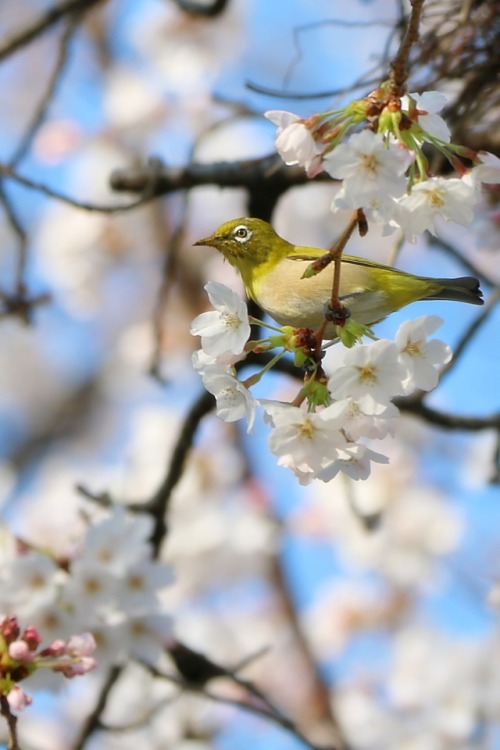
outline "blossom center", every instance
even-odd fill
[[[44,587],[46,582],[44,578],[41,574],[37,573],[34,573],[30,579],[30,585],[32,589],[39,589]]]
[[[363,367],[359,368],[359,375],[360,381],[367,383],[375,383],[377,380],[376,374],[376,370],[370,365],[366,365]]]
[[[232,403],[237,403],[240,399],[240,394],[236,388],[227,387],[220,390],[220,396],[221,400]]]
[[[298,435],[302,438],[312,441],[314,436],[315,428],[311,421],[307,418],[300,426],[298,430]]]
[[[237,329],[241,325],[242,321],[237,315],[233,313],[223,312],[221,315],[221,319],[224,325],[228,329]]]
[[[428,193],[429,197],[429,201],[430,205],[439,208],[443,207],[445,204],[445,202],[442,195],[442,191],[438,189],[434,189]]]
[[[364,170],[371,173],[375,174],[377,172],[379,165],[378,161],[375,155],[371,154],[365,154],[363,158],[363,162],[362,162]]]
[[[411,356],[421,356],[422,352],[421,346],[422,342],[418,340],[416,341],[408,342],[404,350],[404,352]]]
[[[101,589],[101,585],[99,580],[96,578],[92,578],[90,577],[86,579],[84,587],[86,592],[90,595],[98,593]]]
[[[130,589],[135,590],[141,591],[145,588],[143,576],[137,575],[131,575],[128,582]]]

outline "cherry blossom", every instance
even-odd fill
[[[407,375],[403,383],[405,393],[409,393],[416,389],[421,389],[427,391],[433,389],[438,383],[440,369],[451,360],[451,348],[443,342],[435,339],[427,341],[428,337],[441,326],[442,320],[437,316],[423,316],[414,321],[406,321],[399,328],[395,338],[395,342],[400,351],[398,359],[407,369]]]
[[[217,404],[217,415],[226,422],[233,422],[246,416],[248,424],[247,432],[251,431],[254,423],[256,402],[248,389],[224,366],[216,365],[208,367],[202,371],[202,378],[206,389],[215,396]]]
[[[278,456],[278,464],[292,469],[301,484],[307,484],[315,478],[328,482],[341,471],[355,479],[365,478],[370,474],[370,460],[386,461],[385,457],[379,455],[364,446],[348,441],[343,431],[344,415],[349,403],[340,401],[318,412],[308,412],[295,406],[276,403],[266,402],[265,411],[269,422],[273,428],[269,438],[269,445],[271,452]]]
[[[269,447],[274,454],[279,456],[278,464],[290,467],[304,478],[310,474],[312,479],[334,460],[340,456],[340,452],[346,449],[348,442],[341,431],[343,422],[342,418],[347,405],[343,403],[338,403],[319,413],[312,412],[290,405],[267,402],[264,407],[269,422],[273,428],[269,440]]]
[[[438,114],[448,101],[448,97],[437,91],[428,91],[421,94],[415,93],[402,97],[401,102],[403,110],[409,110],[411,117],[413,108],[411,101],[412,99],[415,103],[416,112],[418,124],[423,132],[424,138],[427,135],[446,143],[450,142],[451,134],[446,122]]]
[[[377,414],[365,414],[361,408],[359,403],[353,399],[349,397],[344,428],[344,430],[349,439],[355,441],[362,437],[374,439],[382,439],[389,434],[393,434],[395,421],[399,415],[399,411],[395,405],[391,403],[377,410]]]
[[[427,230],[437,236],[437,220],[454,221],[463,226],[468,226],[473,220],[473,207],[476,201],[474,188],[463,179],[453,178],[432,177],[414,185],[410,193],[399,199],[400,208],[399,223],[410,240]]]
[[[265,117],[278,126],[278,131],[275,142],[276,148],[286,165],[298,165],[304,167],[309,177],[313,177],[322,171],[322,148],[315,140],[312,133],[303,120],[296,115],[286,111],[274,110],[263,113]]]
[[[355,400],[364,414],[377,415],[384,412],[393,397],[404,393],[403,381],[406,375],[406,370],[397,357],[399,353],[395,343],[385,340],[380,340],[368,345],[360,345],[348,351],[345,356],[344,365],[336,370],[329,379],[329,387],[335,398],[351,398]]]
[[[16,685],[8,692],[7,696],[7,700],[11,709],[16,712],[19,712],[23,710],[32,703],[32,697],[27,694],[23,689]]]
[[[399,146],[392,140],[385,139],[381,134],[376,134],[369,130],[365,130],[352,135],[347,142],[339,145],[324,158],[324,168],[332,177],[343,180],[342,191],[342,203],[353,208],[369,206],[371,200],[384,196],[400,197],[406,190],[407,181],[404,175],[413,159],[408,150]],[[333,208],[335,211],[338,205],[334,200]]]
[[[115,575],[120,575],[131,566],[150,557],[150,546],[148,540],[152,530],[152,521],[150,517],[144,514],[132,517],[127,513],[125,508],[117,506],[109,517],[102,519],[99,523],[91,524],[88,529],[82,542],[82,548],[77,559],[80,566],[88,564],[101,566],[103,570]]]
[[[229,352],[233,354],[241,354],[250,335],[250,329],[246,304],[239,296],[223,284],[216,282],[208,282],[205,287],[211,303],[215,310],[202,313],[193,320],[191,327],[191,334],[200,336],[203,351],[210,356],[215,356]]]
[[[475,165],[464,177],[464,181],[473,186],[474,188],[479,189],[482,184],[500,184],[500,159],[494,154],[484,151],[479,151],[476,156]]]
[[[381,193],[373,195],[365,201],[363,208],[366,217],[369,223],[373,222],[383,227],[383,235],[388,235],[394,232],[399,226],[400,206],[396,199],[389,195]],[[351,194],[350,196],[343,185],[335,195],[331,205],[331,209],[333,213],[345,209],[351,209],[359,206],[354,206],[355,201]]]

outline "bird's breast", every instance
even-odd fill
[[[289,325],[295,327],[319,328],[324,319],[325,306],[331,299],[334,266],[332,264],[315,276],[307,279],[302,278],[306,269],[314,259],[308,260],[285,259],[264,274],[252,280],[248,285],[247,292],[263,309],[269,315],[281,325]],[[384,291],[368,288],[370,280],[369,274],[364,267],[343,263],[341,271],[340,296],[343,302],[350,310],[352,316],[357,322],[369,324],[381,319],[386,313],[380,314],[384,304]]]

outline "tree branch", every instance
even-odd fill
[[[116,666],[110,669],[106,679],[102,687],[93,710],[88,716],[83,724],[71,750],[83,750],[89,737],[100,727],[100,718],[105,708],[109,696],[113,687],[116,683],[122,671],[122,667]]]
[[[500,412],[495,412],[484,417],[453,414],[441,411],[428,406],[422,401],[420,396],[416,397],[398,398],[393,400],[394,404],[403,412],[413,414],[420,417],[430,424],[454,431],[468,431],[472,432],[490,429],[500,430]]]
[[[166,475],[150,502],[136,509],[146,511],[153,515],[155,524],[150,541],[154,551],[154,556],[158,556],[160,547],[167,532],[167,526],[166,515],[173,490],[182,476],[186,459],[201,419],[213,409],[215,402],[214,397],[207,391],[203,391],[191,408],[184,421],[182,429],[170,458]]]
[[[58,191],[43,183],[31,179],[20,174],[11,168],[9,164],[0,164],[0,177],[11,179],[27,188],[38,192],[48,197],[53,198],[81,210],[111,214],[119,213],[129,211],[146,204],[156,196],[161,195],[161,191],[157,189],[156,173],[154,163],[150,168],[143,184],[143,188],[141,197],[131,203],[122,205],[113,205],[99,204],[77,200]]]
[[[310,180],[302,168],[286,166],[278,155],[274,153],[268,156],[250,160],[202,164],[193,162],[183,167],[169,167],[159,163],[155,173],[156,196],[204,185],[217,185],[221,187],[244,187],[251,190],[256,188],[282,193],[290,187],[296,185],[308,184]],[[113,172],[110,178],[110,187],[119,192],[142,192],[150,176],[150,167],[120,169]],[[317,179],[332,181],[328,175],[322,173]]]
[[[199,3],[194,0],[173,0],[179,8],[185,12],[190,14],[212,18],[222,13],[228,4],[228,0],[214,0],[212,5],[207,5],[203,2]]]
[[[390,92],[395,98],[399,98],[406,93],[406,82],[408,78],[408,61],[412,46],[419,40],[419,27],[424,0],[410,0],[412,8],[411,14],[405,34],[398,50],[390,65],[391,70],[389,80]]]
[[[231,705],[258,716],[280,727],[290,733],[311,750],[337,750],[334,746],[320,746],[308,740],[294,722],[286,716],[257,688],[249,681],[242,679],[232,670],[214,662],[203,655],[183,645],[181,649],[187,651],[183,658],[190,661],[189,670],[196,670],[197,674],[202,674],[203,679],[187,679],[181,670],[182,680],[161,671],[149,664],[143,663],[144,667],[150,671],[153,676],[171,681],[185,689],[202,695],[209,700],[226,705]],[[247,691],[256,702],[235,699],[214,693],[208,690],[207,685],[212,679],[224,677],[229,679]]]

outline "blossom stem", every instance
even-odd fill
[[[262,327],[262,328],[266,328],[275,332],[280,333],[282,332],[280,328],[266,322],[264,322],[259,319],[252,316],[249,316],[249,321],[252,325],[256,325]]]
[[[270,359],[268,363],[257,373],[251,376],[241,383],[247,388],[251,387],[260,381],[263,376],[278,362],[285,353],[284,348],[283,350]]]

